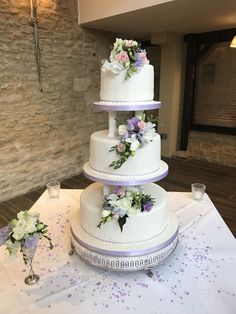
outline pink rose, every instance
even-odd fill
[[[133,40],[126,40],[125,43],[127,47],[133,47]]]
[[[146,123],[142,120],[138,122],[138,128],[143,129],[146,127]]]
[[[137,41],[131,40],[126,40],[124,41],[126,46],[126,47],[131,48],[138,45]]]
[[[117,152],[120,153],[124,152],[125,150],[125,145],[123,143],[119,143],[116,147]]]
[[[115,58],[116,58],[116,60],[122,63],[129,61],[129,58],[127,52],[123,51],[121,51],[121,52],[117,54]]]

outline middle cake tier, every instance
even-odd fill
[[[119,137],[108,137],[108,130],[104,130],[93,133],[91,136],[90,143],[90,156],[89,163],[91,168],[98,171],[105,173],[121,175],[127,175],[131,176],[142,175],[148,174],[157,171],[160,167],[161,160],[160,153],[160,135],[156,133],[152,141],[148,144],[141,147],[136,151],[134,156],[130,156],[122,165],[119,169],[115,169],[109,165],[113,162],[119,158],[115,150],[114,151],[110,151],[112,147],[118,145],[120,141]]]

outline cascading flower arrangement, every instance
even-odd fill
[[[126,222],[127,218],[137,214],[140,212],[150,212],[155,202],[153,198],[149,195],[144,194],[139,187],[130,189],[126,187],[117,186],[112,193],[104,197],[104,202],[102,208],[102,216],[101,220],[98,225],[99,229],[103,224],[110,222],[113,219],[117,219],[119,225],[122,233],[123,227]]]
[[[126,79],[131,77],[134,73],[139,71],[145,64],[149,64],[149,61],[146,56],[146,51],[141,49],[140,45],[137,41],[131,40],[123,40],[120,38],[116,38],[116,42],[115,42],[112,50],[110,56],[110,62],[107,60],[103,60],[102,71],[106,71],[106,70],[110,71],[115,74],[118,74],[123,71],[126,71]]]
[[[37,247],[39,239],[46,238],[49,242],[49,246],[51,250],[53,247],[53,245],[50,238],[46,234],[48,231],[47,227],[49,227],[39,220],[39,214],[35,213],[31,213],[28,211],[22,211],[17,214],[17,218],[12,220],[8,225],[0,230],[0,246],[5,244],[7,249],[10,255],[17,253],[19,249],[22,252],[24,261],[27,265],[28,261],[27,256],[24,254],[25,250],[33,250]]]
[[[156,134],[155,125],[151,122],[145,122],[144,120],[137,117],[132,118],[127,120],[127,125],[121,125],[118,127],[118,131],[120,138],[120,143],[115,146],[111,147],[110,152],[115,150],[119,157],[119,159],[112,162],[109,166],[115,169],[119,169],[123,164],[130,156],[134,156],[137,149],[148,143],[152,142]]]

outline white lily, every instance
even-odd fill
[[[110,71],[115,74],[118,74],[124,70],[124,68],[122,64],[117,61],[108,62],[107,59],[102,66],[102,68],[101,68],[103,72],[108,71]]]
[[[131,143],[130,150],[130,151],[135,152],[140,146],[140,142],[136,139],[136,135],[134,134],[130,136],[132,137],[131,138],[127,138],[125,141],[129,143]]]

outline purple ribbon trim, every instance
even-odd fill
[[[161,102],[152,102],[148,103],[147,101],[145,104],[145,102],[138,104],[138,102],[134,102],[133,104],[129,103],[130,104],[125,104],[125,101],[123,105],[113,104],[108,102],[108,104],[106,105],[101,102],[94,102],[95,109],[98,110],[117,111],[127,111],[142,110],[146,110],[159,109],[161,106]]]
[[[79,244],[88,249],[96,253],[97,253],[110,256],[125,257],[140,256],[150,254],[165,248],[171,244],[176,238],[178,234],[179,230],[179,228],[177,228],[176,232],[166,241],[162,243],[149,248],[127,251],[117,251],[102,249],[92,246],[80,240],[75,234],[71,228],[71,232],[74,238]]]
[[[102,178],[90,175],[84,169],[83,171],[84,175],[89,179],[96,182],[100,182],[106,185],[129,186],[146,184],[149,183],[159,181],[167,176],[168,172],[168,168],[165,172],[157,176],[150,177],[150,178],[130,181],[115,180]]]

